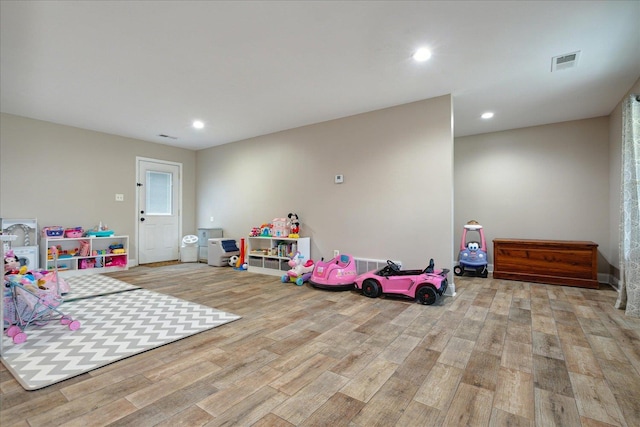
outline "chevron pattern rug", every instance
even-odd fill
[[[97,274],[96,275],[74,276],[64,279],[69,285],[71,291],[63,296],[63,300],[66,302],[94,297],[104,295],[123,292],[131,290],[140,289],[140,287],[132,285],[117,279]]]
[[[144,289],[135,289],[118,293],[66,302],[61,306],[61,310],[81,322],[80,330],[72,331],[55,320],[43,326],[30,327],[26,331],[27,341],[21,344],[15,344],[4,334],[2,362],[26,390],[35,390],[70,378],[119,360],[239,319],[239,316]]]

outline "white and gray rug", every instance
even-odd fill
[[[64,279],[69,285],[70,289],[69,293],[62,296],[65,302],[88,298],[97,296],[123,292],[131,290],[140,289],[140,286],[135,286],[111,277],[96,274],[96,275],[73,276]]]
[[[35,390],[70,378],[119,360],[239,319],[240,316],[144,289],[136,289],[123,292],[66,302],[60,306],[60,310],[81,322],[80,330],[72,331],[55,320],[43,326],[26,328],[27,340],[21,344],[14,344],[10,338],[3,334],[3,347],[2,362],[26,390]]]

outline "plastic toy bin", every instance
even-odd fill
[[[47,227],[43,227],[41,231],[42,231],[42,236],[46,238],[52,239],[53,238],[63,238],[65,230],[62,227],[58,226],[51,226]]]
[[[65,232],[65,237],[70,238],[81,238],[84,232],[83,229],[79,228],[74,228],[72,229],[66,229]]]
[[[184,246],[180,248],[180,258],[181,262],[197,262],[197,258],[198,248],[197,246]]]
[[[180,251],[180,262],[198,262],[198,237],[194,235],[188,235],[183,237],[182,244]]]

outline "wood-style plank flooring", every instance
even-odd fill
[[[551,426],[640,426],[640,321],[613,307],[617,292],[606,286],[596,290],[479,278],[456,278],[457,297],[445,297],[431,307],[391,298],[369,299],[355,292],[332,292],[280,283],[279,278],[196,264],[181,264],[156,268],[138,267],[110,276],[150,289],[241,315],[242,319],[110,365],[38,391],[25,392],[4,367],[0,368],[1,425],[6,426],[95,426],[110,425],[151,426]]]

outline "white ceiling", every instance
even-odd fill
[[[455,136],[462,136],[563,121],[608,115],[640,75],[640,1],[452,1],[448,2],[356,1],[243,1],[239,2],[203,1],[1,1],[0,72],[1,112],[191,149],[198,149],[451,93],[454,100]],[[578,68],[551,73],[551,57],[580,50]],[[416,63],[410,56],[421,45],[430,46],[434,55],[427,63]],[[495,118],[487,122],[479,117],[485,110],[495,111]],[[193,119],[203,120],[207,126],[199,131],[190,126]],[[161,138],[159,134],[175,136],[176,140]]]

